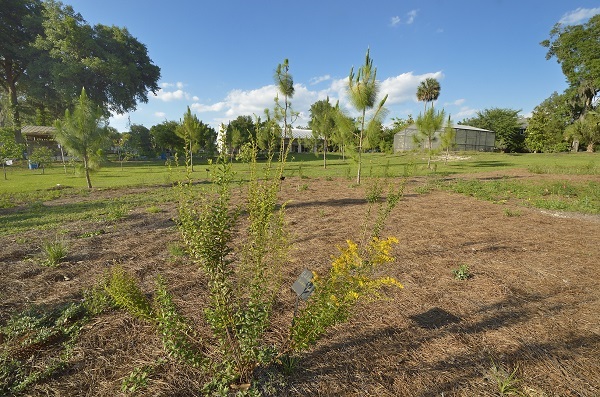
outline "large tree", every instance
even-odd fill
[[[38,0],[4,0],[0,9],[0,86],[6,93],[8,98],[9,116],[10,123],[14,131],[16,140],[19,144],[24,142],[20,129],[21,125],[20,114],[18,104],[18,92],[17,87],[19,82],[28,69],[30,63],[35,60],[36,52],[31,46],[37,36],[43,32],[41,21],[42,9],[42,3]]]
[[[576,139],[586,145],[586,152],[594,152],[595,146],[600,144],[600,113],[596,111],[588,111],[584,117],[577,120],[566,129],[565,133],[568,138]]]
[[[0,42],[0,85],[9,97],[12,123],[15,127],[17,139],[23,140],[21,134],[20,102],[27,103],[39,120],[43,122],[58,116],[71,106],[84,86],[90,99],[103,107],[106,116],[108,112],[121,113],[135,110],[138,102],[148,102],[148,91],[157,92],[160,69],[154,65],[148,56],[146,47],[135,38],[124,28],[99,24],[92,27],[70,7],[53,0],[5,0],[0,8],[0,27],[2,35]]]
[[[88,98],[85,89],[82,89],[79,99],[72,113],[67,109],[63,120],[59,120],[55,123],[56,131],[55,136],[57,141],[67,149],[70,155],[78,156],[82,160],[88,188],[92,188],[90,177],[90,170],[99,164],[100,152],[110,141],[110,132],[106,127],[107,122],[102,109]]]
[[[359,68],[355,75],[353,66],[351,69],[348,81],[348,92],[350,101],[354,107],[360,114],[359,122],[360,124],[358,136],[358,147],[357,145],[358,157],[357,184],[360,184],[361,180],[362,153],[365,136],[368,130],[378,127],[378,122],[384,118],[386,111],[384,106],[388,96],[387,93],[384,97],[378,104],[376,102],[379,91],[379,85],[376,79],[376,69],[373,65],[373,61],[370,57],[369,48],[366,53],[365,64]],[[367,121],[367,112],[371,112],[369,121]]]
[[[184,141],[176,132],[178,124],[176,121],[165,121],[150,128],[150,132],[157,148],[165,151],[167,150],[173,153],[178,152],[182,152],[185,146]]]
[[[542,41],[541,45],[548,48],[546,59],[555,58],[560,65],[570,87],[574,89],[575,94],[583,105],[585,112],[592,109],[594,100],[600,89],[600,13],[590,18],[587,23],[579,25],[568,25],[556,24],[550,32],[550,39]]]
[[[318,101],[312,104],[310,110],[311,117],[309,121],[309,127],[312,131],[314,137],[323,140],[323,167],[327,168],[327,162],[326,157],[329,145],[336,128],[335,113],[335,109],[329,101],[329,96],[327,99]]]
[[[567,95],[554,92],[553,94],[534,109],[526,130],[525,145],[528,150],[532,152],[555,152],[568,150],[568,145],[564,140],[565,129],[573,120],[572,112]]]
[[[152,140],[152,136],[149,129],[142,125],[134,124],[130,126],[129,137],[127,141],[128,146],[135,151],[141,156],[148,157],[154,155],[154,149]]]
[[[461,121],[459,124],[469,125],[475,127],[490,130],[496,132],[496,146],[503,151],[512,152],[518,152],[523,150],[523,145],[524,137],[520,132],[519,116],[520,110],[504,108],[491,108],[477,112],[475,117]]]
[[[433,78],[427,78],[419,84],[416,95],[418,100],[425,102],[424,108],[424,112],[426,112],[428,103],[431,102],[433,108],[433,102],[438,99],[441,89],[439,82]]]
[[[241,146],[252,141],[256,138],[256,126],[252,117],[247,115],[241,115],[228,123],[226,131],[226,141],[232,154],[240,149]]]

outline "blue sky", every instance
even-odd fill
[[[445,109],[455,122],[474,116],[476,111],[494,107],[520,109],[525,116],[555,91],[562,92],[566,87],[565,79],[556,60],[545,60],[546,49],[538,43],[549,38],[549,32],[556,23],[577,24],[600,12],[599,2],[574,0],[498,0],[362,1],[348,0],[294,1],[238,0],[234,1],[156,0],[65,0],[91,24],[99,23],[126,27],[134,37],[147,46],[150,58],[161,68],[160,91],[130,114],[111,117],[110,124],[122,132],[127,130],[128,121],[150,127],[165,120],[181,120],[188,105],[204,122],[216,127],[241,115],[262,115],[265,108],[272,108],[276,91],[272,76],[277,65],[288,57],[296,89],[292,104],[301,115],[295,125],[308,125],[310,104],[328,96],[350,110],[345,91],[351,66],[358,68],[363,64],[366,50],[370,48],[382,94],[388,94],[388,123],[392,117],[406,118],[409,113],[416,117],[424,106],[416,100],[416,88],[421,81],[430,76],[439,80],[442,92],[435,106]]]

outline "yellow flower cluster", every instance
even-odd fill
[[[377,295],[377,290],[384,286],[395,286],[403,289],[402,284],[392,277],[373,278],[372,273],[375,268],[387,263],[393,262],[394,258],[391,253],[393,244],[399,243],[397,239],[393,237],[385,239],[374,238],[362,252],[357,244],[348,239],[346,248],[340,248],[340,254],[333,259],[330,277],[326,282],[331,292],[330,301],[339,306],[338,298],[343,300],[347,305],[357,301],[362,295]],[[313,281],[317,284],[321,283],[321,279],[315,277]],[[339,295],[334,295],[333,292]]]

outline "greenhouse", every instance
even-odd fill
[[[495,132],[466,125],[456,124],[452,126],[456,133],[454,142],[450,150],[455,151],[479,151],[490,152],[494,150],[495,146]],[[418,140],[419,134],[416,125],[413,124],[394,135],[394,153],[415,150],[421,150],[427,146],[426,140],[419,142]],[[440,141],[439,137],[443,132],[443,128],[436,132],[431,148],[436,149],[440,147]]]

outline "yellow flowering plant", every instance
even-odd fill
[[[295,352],[304,350],[316,342],[319,338],[329,327],[347,320],[353,307],[363,298],[380,298],[379,291],[384,287],[389,286],[403,288],[402,284],[392,277],[377,277],[373,275],[376,269],[387,263],[393,262],[394,258],[391,253],[393,244],[399,243],[397,239],[391,236],[384,240],[374,236],[362,251],[357,244],[348,239],[347,247],[339,248],[340,252],[338,256],[334,258],[328,274],[325,278],[316,274],[312,281],[315,285],[315,292],[295,320],[291,332],[291,350]]]

